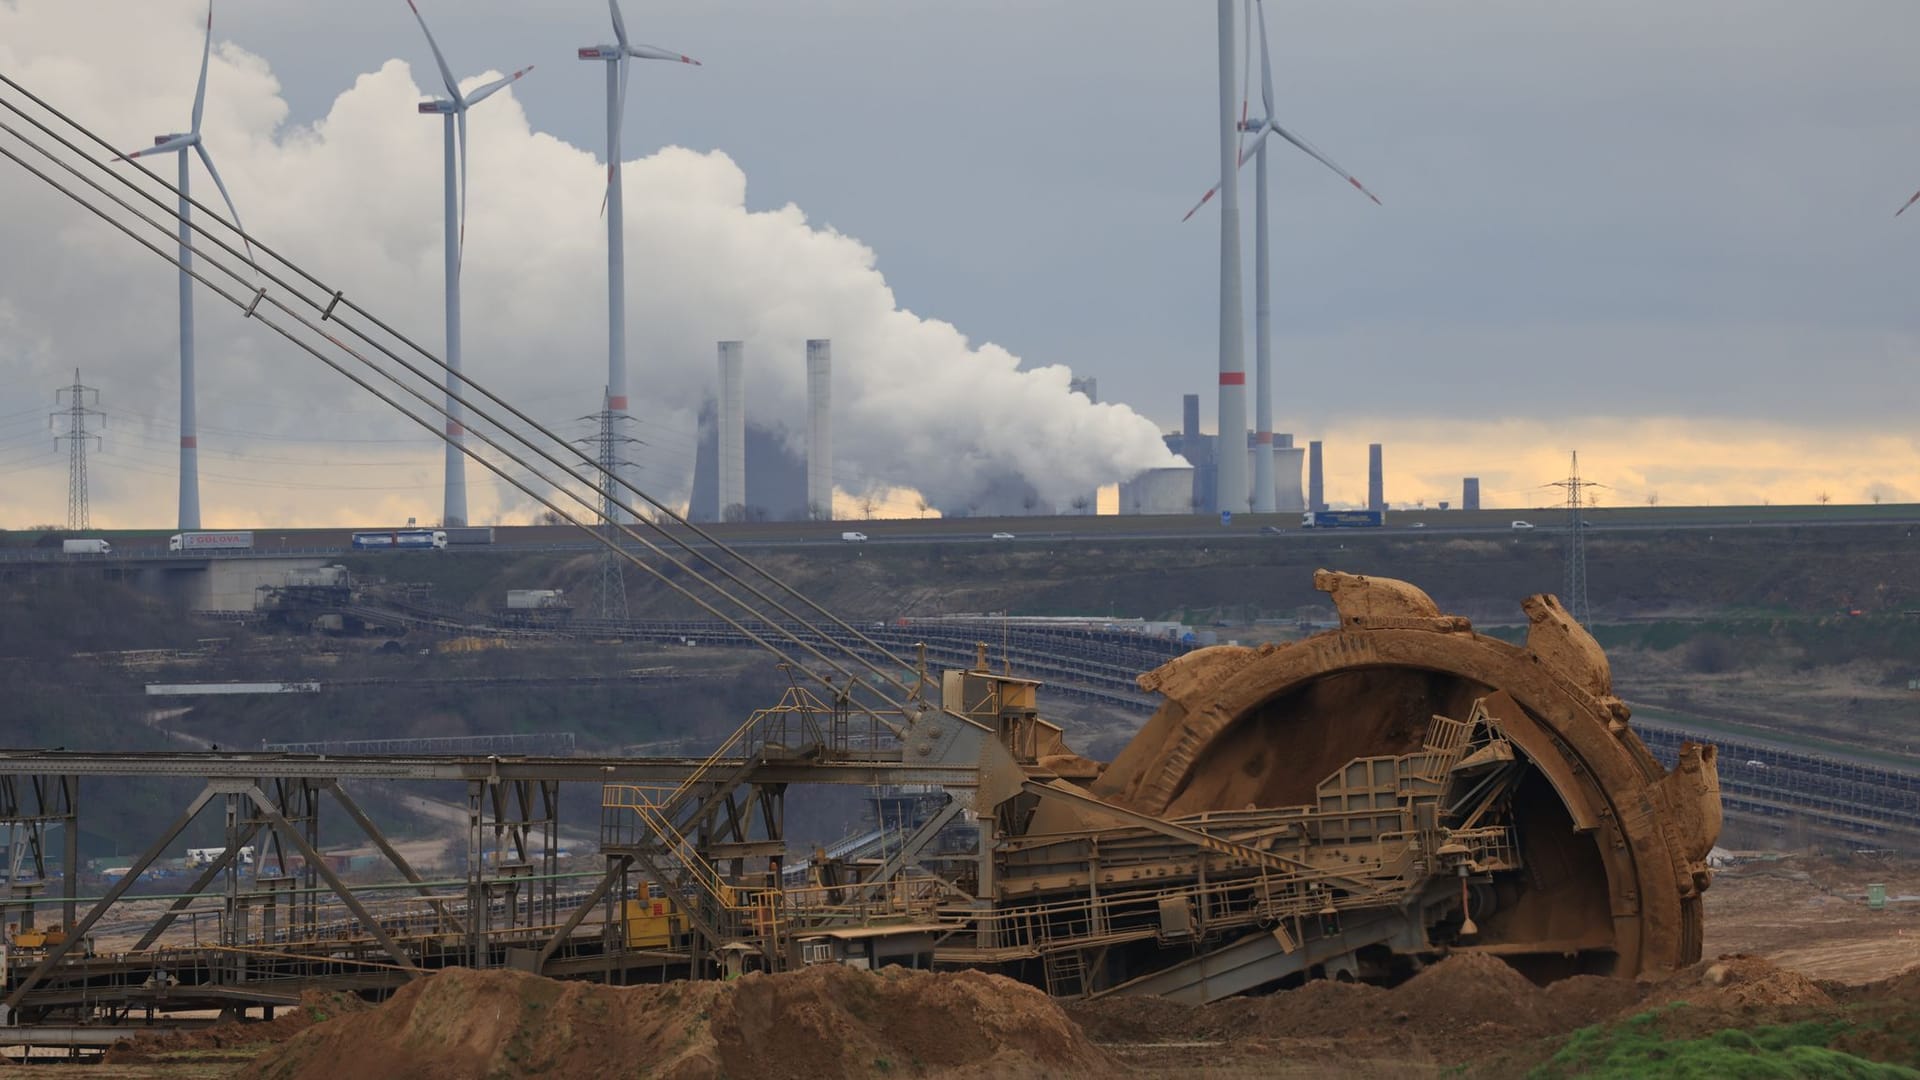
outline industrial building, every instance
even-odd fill
[[[1121,487],[1120,514],[1145,513],[1214,513],[1219,510],[1215,493],[1221,453],[1219,436],[1200,432],[1199,394],[1183,395],[1181,430],[1163,436],[1166,447],[1186,461],[1192,468],[1155,470]],[[1279,511],[1300,511],[1308,508],[1308,497],[1302,486],[1302,469],[1306,455],[1288,432],[1273,435],[1274,508]],[[1178,509],[1169,508],[1174,501],[1169,486],[1174,483],[1173,473],[1187,474],[1193,487]],[[1246,434],[1247,469],[1244,475],[1255,476],[1254,461],[1258,453],[1257,433]]]

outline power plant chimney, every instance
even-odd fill
[[[831,406],[831,344],[829,339],[811,339],[806,342],[807,375],[809,410],[809,436],[807,462],[807,500],[809,517],[816,520],[833,520],[833,504]]]
[[[1480,500],[1480,483],[1478,477],[1464,477],[1463,482],[1462,510],[1477,511],[1481,509]]]
[[[1182,399],[1182,433],[1184,444],[1190,447],[1197,441],[1200,433],[1200,402],[1198,394],[1185,394]],[[1199,465],[1198,461],[1191,461],[1192,464]]]
[[[1383,511],[1387,508],[1384,496],[1382,451],[1382,444],[1369,444],[1368,488],[1367,505],[1368,510]]]
[[[1314,511],[1326,510],[1323,457],[1323,443],[1317,440],[1309,441],[1308,454],[1308,488],[1306,500],[1306,509]]]
[[[1247,511],[1250,488],[1248,473],[1245,357],[1243,339],[1239,201],[1237,180],[1243,139],[1237,97],[1235,38],[1235,6],[1232,0],[1218,0],[1218,119],[1221,210],[1217,443],[1214,510],[1222,513]]]
[[[719,385],[717,425],[717,520],[745,520],[746,488],[743,341],[718,342]]]

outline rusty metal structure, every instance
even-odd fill
[[[1,901],[17,926],[50,904],[66,909],[61,929],[7,956],[5,1004],[25,1039],[106,1038],[144,1012],[281,1005],[316,986],[378,992],[442,966],[499,966],[614,981],[841,963],[989,967],[1069,996],[1144,992],[1199,1002],[1316,976],[1391,981],[1450,951],[1488,951],[1541,978],[1584,972],[1629,975],[1698,959],[1706,856],[1720,823],[1713,749],[1690,745],[1669,773],[1640,744],[1611,690],[1604,655],[1550,596],[1530,598],[1524,647],[1478,634],[1406,583],[1323,572],[1316,579],[1340,610],[1341,628],[1283,646],[1204,648],[1140,676],[1166,703],[1111,764],[1080,757],[1038,709],[1039,683],[974,666],[921,676],[901,715],[867,715],[796,685],[703,759],[0,753],[5,821],[39,854],[56,823],[78,832],[83,777],[197,774],[205,785],[114,884],[81,911],[71,875],[60,897],[16,873]],[[877,858],[793,861],[783,825],[787,789],[804,783],[920,785],[931,808]],[[454,783],[464,788],[470,832],[464,877],[434,882],[414,870],[341,783],[376,780]],[[126,949],[97,949],[92,935],[200,812],[224,805],[226,845]],[[597,790],[601,863],[577,873],[560,866],[562,787]],[[384,855],[387,883],[345,882],[324,857],[323,806]],[[213,916],[187,940],[180,918]],[[261,853],[251,878],[237,871],[256,845]]]

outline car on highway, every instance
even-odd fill
[[[1427,527],[1426,523],[1417,521],[1409,524],[1407,527],[1413,529],[1423,529]]]
[[[862,532],[854,531],[841,532],[841,539],[843,542],[858,543],[865,543],[868,539],[867,535]]]
[[[991,537],[992,540],[1001,541],[1010,541],[1016,539],[1015,534],[1008,532],[994,532]]]
[[[1275,525],[1265,525],[1260,527],[1259,532],[1263,534],[1277,535],[1283,533],[1284,530],[1280,527]]]
[[[1516,520],[1511,523],[1512,530],[1529,530],[1535,528],[1531,523],[1523,520]]]

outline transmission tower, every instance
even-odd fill
[[[77,367],[73,384],[56,390],[56,403],[65,397],[67,408],[50,414],[50,423],[57,425],[61,420],[65,421],[65,431],[54,438],[56,451],[62,441],[67,442],[69,451],[69,484],[67,518],[67,529],[76,531],[90,529],[87,459],[89,440],[98,445],[101,436],[87,429],[89,418],[98,419],[100,426],[105,427],[105,414],[87,407],[87,395],[91,394],[94,404],[98,404],[98,390],[82,385]]]
[[[1567,494],[1567,527],[1565,581],[1562,599],[1564,606],[1576,621],[1584,625],[1588,622],[1590,614],[1587,580],[1584,507],[1591,502],[1586,489],[1606,487],[1596,482],[1584,481],[1579,476],[1577,451],[1572,451],[1569,476],[1563,480],[1551,482],[1546,486],[1561,487]]]
[[[603,393],[603,409],[581,419],[595,422],[596,433],[578,441],[594,447],[597,468],[587,469],[587,475],[605,492],[600,499],[600,526],[607,541],[617,545],[620,539],[619,524],[621,511],[615,505],[617,475],[632,464],[623,454],[625,447],[639,441],[619,432],[617,425],[626,418],[625,413],[613,409],[609,400]],[[624,562],[611,548],[603,548],[598,557],[598,578],[593,609],[596,618],[607,621],[625,621],[630,617],[624,579]]]

